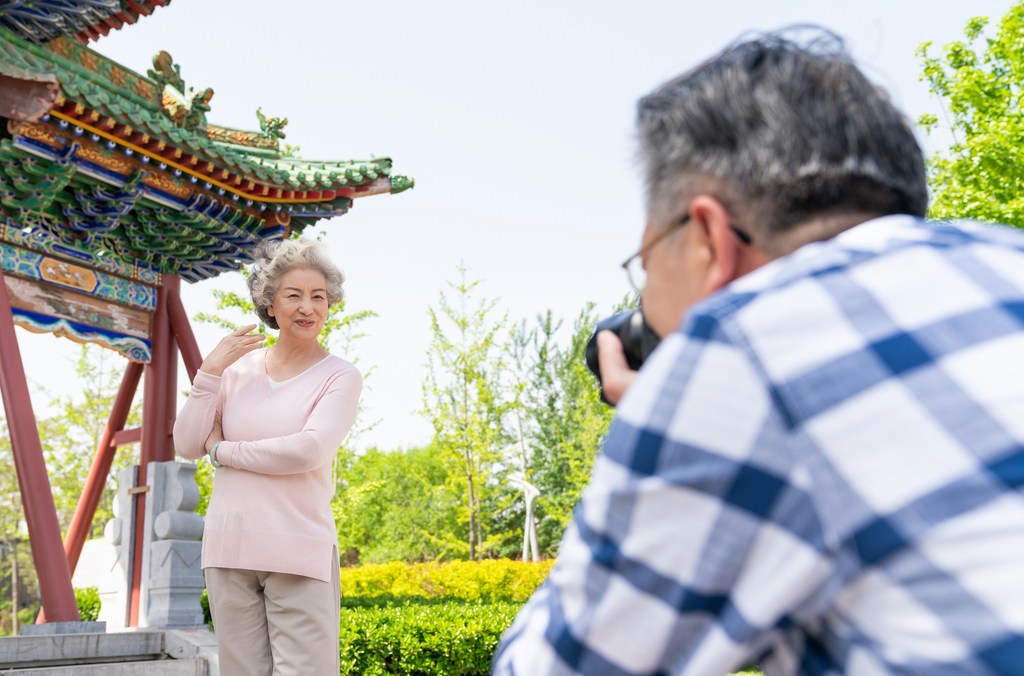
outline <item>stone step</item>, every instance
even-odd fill
[[[86,664],[66,666],[52,666],[32,668],[17,668],[3,671],[3,676],[208,676],[207,663],[205,659],[196,659],[176,660],[172,659],[100,664]]]
[[[71,665],[116,661],[129,662],[160,659],[164,645],[163,633],[158,631],[141,631],[120,633],[93,633],[21,636],[0,638],[0,670]]]

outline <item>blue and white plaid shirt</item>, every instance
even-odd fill
[[[1024,292],[1024,232],[975,224],[937,225],[899,215],[866,222],[831,240],[809,245],[740,279],[690,311],[681,329],[663,342],[626,395],[547,583],[536,593],[506,634],[495,658],[494,673],[506,676],[589,674],[721,676],[755,660],[769,676],[797,674],[1024,675]]]

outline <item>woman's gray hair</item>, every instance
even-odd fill
[[[328,305],[333,305],[341,301],[344,295],[342,286],[345,279],[344,274],[331,260],[327,246],[321,242],[304,237],[294,240],[266,240],[258,245],[252,254],[254,259],[247,281],[256,313],[264,324],[273,329],[279,329],[278,321],[267,312],[272,304],[281,276],[290,269],[305,268],[321,272],[326,280]]]
[[[696,177],[710,177],[724,184],[726,200],[743,204],[750,212],[748,225],[762,245],[816,215],[843,210],[877,214],[904,213],[924,217],[928,199],[924,157],[909,124],[882,90],[866,79],[845,51],[842,40],[823,29],[812,29],[811,39],[800,44],[786,35],[797,37],[809,27],[799,27],[743,41],[655,90],[638,103],[638,129],[651,213],[670,218]]]

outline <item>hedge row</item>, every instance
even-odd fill
[[[379,597],[375,599],[345,599],[341,610],[340,637],[341,675],[382,676],[386,674],[465,676],[485,676],[489,674],[492,657],[501,635],[511,624],[522,604],[506,602],[481,603],[438,599]]]
[[[366,565],[341,569],[341,590],[344,597],[372,598],[382,596],[460,599],[467,601],[524,602],[544,580],[553,564],[553,560],[535,563],[499,559],[476,562],[457,561],[441,564],[413,564],[395,563]]]

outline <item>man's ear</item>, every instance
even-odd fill
[[[700,235],[708,248],[710,257],[707,263],[707,273],[705,277],[703,292],[707,295],[715,292],[733,281],[740,276],[740,242],[730,227],[731,219],[724,206],[715,198],[708,195],[699,195],[690,202],[691,226],[700,229]]]

